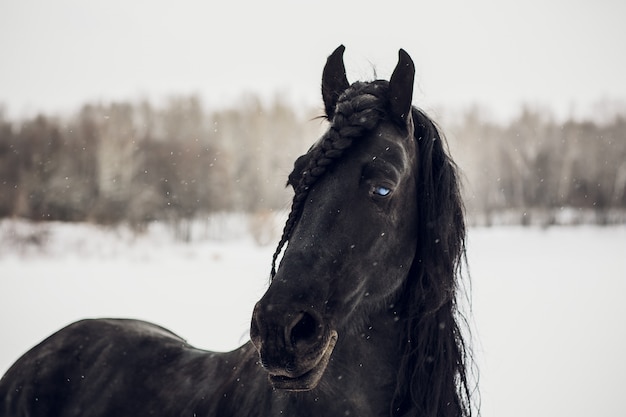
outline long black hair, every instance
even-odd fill
[[[412,115],[415,128],[414,137],[418,145],[417,189],[418,207],[418,245],[414,261],[399,302],[405,327],[400,342],[404,349],[398,375],[395,398],[392,407],[392,415],[397,416],[459,417],[472,415],[471,397],[474,392],[470,379],[473,360],[470,348],[465,339],[469,332],[467,320],[460,314],[457,303],[462,267],[465,262],[465,245],[466,229],[457,168],[448,154],[444,139],[433,121],[420,110],[413,108]]]

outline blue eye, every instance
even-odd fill
[[[388,196],[391,192],[391,189],[384,186],[377,185],[379,186],[373,186],[373,192],[374,194],[379,196],[384,197]]]

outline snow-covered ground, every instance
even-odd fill
[[[626,385],[626,226],[606,228],[581,226],[552,228],[546,230],[517,228],[471,229],[469,235],[469,259],[473,282],[473,305],[478,339],[476,350],[480,359],[483,417],[534,416],[623,416]]]
[[[469,231],[469,259],[472,287],[475,352],[479,362],[483,417],[533,416],[622,416],[626,379],[626,226],[605,228],[580,226],[543,229],[514,227],[474,228]],[[241,232],[236,238],[218,241],[200,233],[191,244],[177,242],[162,228],[153,228],[139,237],[122,228],[112,231],[89,225],[47,224],[42,230],[27,223],[0,221],[0,374],[22,353],[51,333],[70,322],[87,317],[131,317],[149,320],[167,327],[199,347],[216,350],[229,350],[246,341],[252,307],[265,289],[274,245],[260,247]]]

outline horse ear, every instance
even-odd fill
[[[332,119],[337,102],[339,97],[349,86],[346,76],[345,67],[343,61],[344,46],[340,45],[328,58],[323,71],[322,80],[322,94],[326,115],[328,119]]]
[[[399,49],[399,61],[390,79],[389,85],[391,110],[394,117],[405,123],[410,123],[409,117],[411,114],[413,87],[415,71],[414,63],[406,51]]]

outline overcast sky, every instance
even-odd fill
[[[341,43],[347,48],[345,57],[349,80],[373,78],[374,67],[379,78],[388,78],[396,63],[398,48],[405,48],[414,59],[417,69],[414,103],[427,109],[462,108],[476,102],[498,117],[514,115],[522,103],[549,108],[560,114],[588,112],[601,100],[625,101],[626,97],[626,0],[489,0],[369,1],[361,0],[283,1],[275,0],[177,1],[153,0],[0,0],[0,99],[10,115],[25,115],[42,110],[50,112],[73,111],[86,101],[150,98],[159,99],[172,94],[198,93],[208,107],[234,103],[246,91],[269,97],[277,93],[286,95],[294,104],[319,105],[319,82],[326,57]]]

